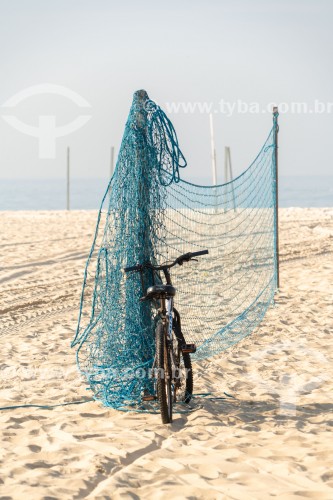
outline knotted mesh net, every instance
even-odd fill
[[[141,278],[139,273],[124,274],[124,267],[147,262],[158,264],[173,260],[183,253],[209,249],[209,255],[172,269],[172,281],[177,290],[175,304],[181,316],[183,333],[187,342],[197,344],[197,351],[192,358],[198,360],[218,354],[251,333],[259,324],[271,302],[276,288],[276,262],[275,143],[276,121],[256,159],[240,176],[228,183],[216,186],[199,186],[180,179],[180,169],[186,166],[173,126],[161,108],[149,99],[145,91],[138,91],[134,95],[115,170],[101,204],[94,239],[85,270],[78,326],[72,346],[76,346],[79,367],[86,377],[95,397],[106,405],[120,409],[139,405],[143,391],[152,391],[151,370],[155,353],[154,336],[157,313],[150,302],[139,302],[145,290],[152,282],[150,271],[146,270]]]

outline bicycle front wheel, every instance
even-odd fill
[[[155,339],[156,349],[156,361],[155,370],[157,381],[157,396],[160,406],[162,421],[165,424],[172,422],[172,407],[173,401],[171,383],[171,371],[170,354],[168,351],[166,344],[166,337],[163,323],[159,322],[156,329],[156,335]]]

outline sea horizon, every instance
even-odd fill
[[[22,178],[18,179],[0,179],[0,211],[17,210],[66,210],[66,179],[60,178],[41,178],[27,179]],[[324,175],[316,176],[279,176],[279,207],[299,207],[303,208],[322,207],[333,207],[333,176]],[[70,209],[77,210],[97,210],[100,206],[104,194],[107,188],[109,180],[105,178],[92,177],[88,178],[73,177],[70,181]],[[196,184],[209,185],[209,179],[205,178],[194,178],[190,180]]]

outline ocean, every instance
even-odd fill
[[[0,210],[59,210],[66,209],[66,179],[6,179],[0,181]],[[279,207],[333,207],[333,176],[307,176],[301,177],[291,176],[287,177],[281,176],[279,180]],[[70,188],[70,209],[98,209],[108,183],[108,179],[94,178],[72,178]]]

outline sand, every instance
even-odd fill
[[[91,243],[96,217],[95,212],[0,212],[0,369],[0,407],[25,404],[50,405],[83,400],[88,402],[49,409],[36,407],[1,410],[0,499],[144,499],[264,499],[274,497],[285,499],[315,498],[333,500],[332,444],[333,414],[332,394],[333,384],[332,358],[333,332],[333,209],[281,209],[281,287],[275,303],[256,331],[233,348],[212,359],[196,364],[196,392],[212,392],[207,396],[196,396],[190,412],[176,415],[172,425],[162,425],[158,415],[116,412],[90,400],[91,395],[76,369],[74,353],[69,346],[75,330],[84,264]]]

